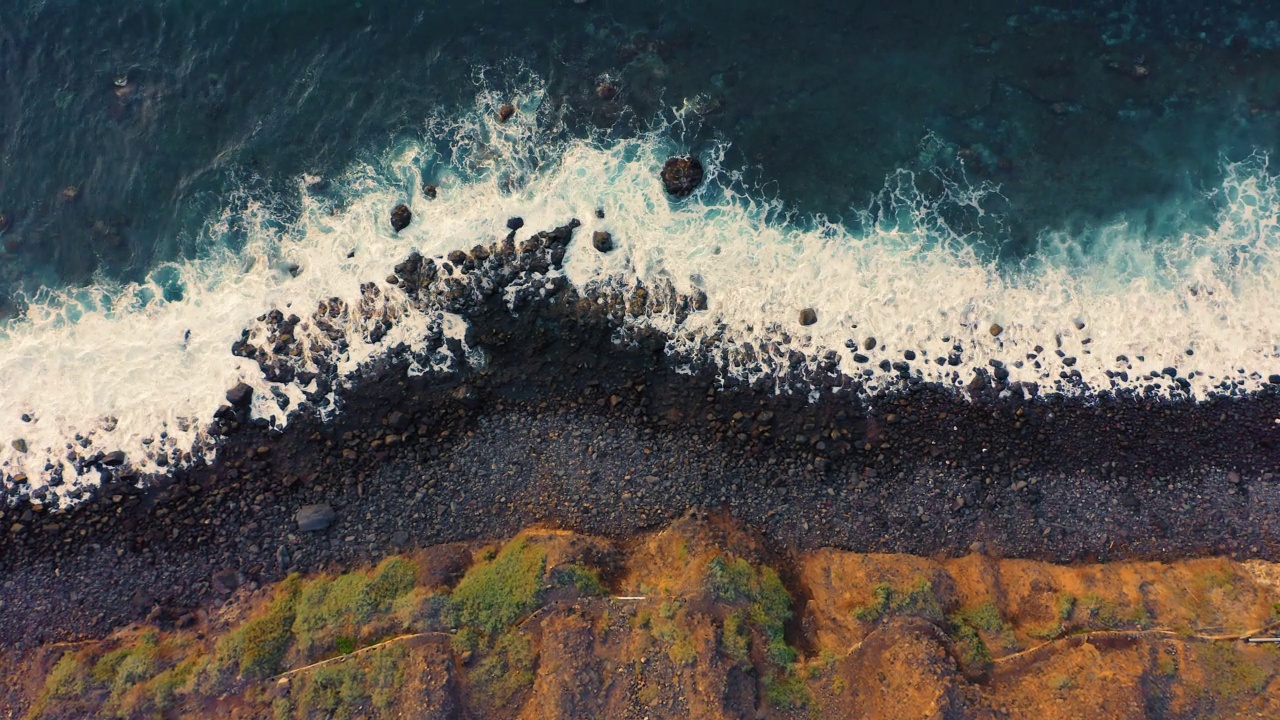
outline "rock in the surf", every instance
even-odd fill
[[[592,246],[598,251],[603,253],[608,252],[613,249],[611,234],[605,231],[594,231],[592,238]]]
[[[514,231],[522,228],[524,224],[522,217],[512,217],[507,220],[506,227],[510,230]]]
[[[412,213],[408,206],[404,204],[399,204],[393,208],[390,217],[391,225],[394,231],[399,232],[408,227],[412,219]]]
[[[993,337],[997,337],[1002,334],[1003,328],[1001,325],[993,323],[988,330]]]
[[[327,529],[336,519],[336,512],[327,503],[301,506],[295,516],[299,532],[315,532]]]
[[[693,192],[702,181],[704,172],[702,164],[697,158],[689,156],[669,158],[664,165],[661,176],[666,191],[673,196],[680,197],[686,196]]]
[[[802,326],[809,326],[815,324],[817,321],[817,316],[816,311],[812,308],[803,308],[799,314],[799,321]]]
[[[126,457],[124,451],[117,450],[108,453],[104,455],[101,461],[103,465],[114,467],[124,464]]]
[[[428,199],[435,199],[438,195],[438,186],[433,184],[424,183],[422,187],[423,195]]]
[[[508,103],[500,106],[498,110],[498,118],[499,122],[505,123],[515,114],[516,110],[514,106]]]
[[[240,382],[226,393],[226,400],[234,407],[240,408],[246,406],[250,403],[253,393],[253,388],[244,382]]]

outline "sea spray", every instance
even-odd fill
[[[905,375],[964,391],[975,375],[996,374],[1007,392],[1052,391],[1074,394],[1132,390],[1188,399],[1258,390],[1280,367],[1280,316],[1269,309],[1280,271],[1276,179],[1263,155],[1225,166],[1214,220],[1156,236],[1122,221],[1097,231],[1086,253],[1067,235],[1045,233],[1041,251],[1016,266],[1002,265],[988,249],[999,242],[948,222],[955,211],[981,214],[987,186],[946,185],[935,194],[919,191],[910,172],[895,173],[878,204],[851,206],[852,223],[794,216],[726,164],[727,143],[681,144],[683,116],[625,138],[573,137],[564,130],[535,77],[520,85],[500,91],[484,87],[471,113],[428,121],[423,142],[400,141],[379,158],[322,183],[302,181],[287,223],[269,202],[244,194],[208,224],[205,256],[158,267],[142,283],[42,290],[0,336],[0,471],[65,497],[98,480],[100,464],[68,461],[122,451],[134,470],[153,473],[215,452],[216,440],[205,433],[230,386],[243,381],[255,389],[252,414],[278,426],[317,389],[312,378],[270,381],[257,362],[231,353],[237,340],[263,337],[266,313],[294,314],[335,377],[330,401],[307,404],[322,414],[339,411],[336,398],[361,367],[395,350],[413,357],[412,372],[432,373],[460,360],[426,341],[446,334],[461,344],[466,323],[445,311],[424,312],[385,279],[413,250],[441,262],[448,251],[488,245],[505,236],[507,217],[522,216],[529,234],[580,218],[582,236],[609,231],[615,250],[603,254],[582,240],[568,245],[562,267],[531,273],[520,282],[535,289],[562,277],[575,286],[626,293],[642,286],[705,299],[694,312],[619,315],[621,342],[630,328],[663,331],[675,365],[712,364],[728,377],[770,384],[798,360],[814,373],[836,366],[869,395],[898,387]],[[708,175],[690,198],[668,198],[657,175],[666,156],[697,151]],[[348,312],[326,338],[308,318],[321,302],[357,309],[364,298],[387,323],[379,334]],[[415,220],[399,234],[391,229],[387,214],[398,202],[410,205]],[[495,112],[502,101],[517,109],[505,122]],[[420,192],[424,182],[440,187],[434,199]],[[800,324],[800,310],[813,310],[813,324]],[[462,348],[479,363],[483,348]]]

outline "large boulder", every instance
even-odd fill
[[[404,204],[397,204],[391,212],[390,219],[391,225],[394,231],[399,232],[408,227],[412,219],[412,213],[408,206]]]
[[[661,176],[666,191],[674,197],[683,197],[692,193],[702,181],[704,173],[703,166],[697,158],[690,156],[669,158],[664,165]]]
[[[327,503],[301,506],[296,514],[295,518],[300,532],[317,532],[327,529],[336,519],[336,512]]]

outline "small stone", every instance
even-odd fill
[[[595,213],[596,218],[601,219],[605,219],[605,212],[603,208],[596,208]]]
[[[336,513],[327,503],[301,506],[295,516],[299,532],[312,532],[325,530],[336,520]]]
[[[428,199],[436,199],[438,195],[438,186],[433,184],[424,183],[422,187],[423,195]]]
[[[1242,477],[1239,472],[1233,471],[1229,471],[1227,474],[1227,481],[1233,484],[1238,484],[1242,481]]]
[[[993,323],[989,329],[990,334],[994,337],[1001,335],[1004,329],[1001,325]]]
[[[873,337],[868,337],[864,342],[863,346],[865,350],[869,351],[874,350],[877,346],[877,340]]]
[[[661,175],[666,191],[673,196],[682,197],[691,194],[703,180],[704,171],[703,167],[698,159],[690,156],[683,157],[672,157],[665,162]]]
[[[253,395],[253,388],[246,383],[240,382],[226,393],[226,399],[232,406],[242,408],[249,404]]]
[[[514,106],[508,103],[505,103],[498,108],[498,121],[502,123],[506,122],[515,114],[516,110]]]
[[[104,465],[113,467],[122,465],[125,461],[126,457],[124,452],[119,450],[115,450],[104,455],[101,462]]]
[[[981,541],[975,541],[970,544],[969,551],[973,554],[985,554],[985,544]]]
[[[27,444],[25,439],[14,439],[11,444],[15,451],[19,453],[26,453],[28,448]]]
[[[408,544],[409,536],[407,532],[403,530],[399,530],[391,534],[390,541],[392,546],[398,549],[405,549]]]
[[[408,227],[412,219],[412,213],[406,204],[398,204],[393,209],[390,216],[391,226],[395,232],[399,232]]]
[[[596,90],[597,97],[606,102],[612,100],[618,95],[619,87],[607,76],[600,79],[597,85]]]
[[[513,231],[521,229],[524,225],[524,220],[520,217],[512,217],[507,220],[506,225],[508,229]]]
[[[803,308],[799,314],[799,321],[802,326],[809,326],[815,324],[817,321],[817,316],[816,311],[812,308]]]
[[[604,231],[594,231],[592,238],[592,246],[598,251],[603,253],[611,251],[613,248],[611,233]]]

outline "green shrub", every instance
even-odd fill
[[[784,672],[782,673],[772,673],[766,676],[765,683],[765,698],[771,706],[781,709],[796,709],[805,707],[812,701],[804,679],[794,672]]]
[[[534,680],[533,672],[534,658],[532,647],[528,639],[515,628],[501,634],[495,641],[493,646],[477,664],[471,674],[471,679],[477,691],[476,696],[482,704],[490,708],[506,707],[517,693],[531,686]]]
[[[722,645],[725,655],[738,666],[745,670],[752,667],[749,651],[750,636],[742,612],[731,612],[725,618],[722,630]]]
[[[341,654],[355,650],[354,636],[377,615],[392,612],[400,598],[407,596],[415,588],[417,569],[412,562],[400,557],[391,557],[384,561],[371,573],[355,571],[330,579],[320,578],[307,582],[302,588],[298,599],[296,617],[292,627],[300,652],[308,658],[335,650]],[[342,648],[337,644],[343,639]]]
[[[214,683],[222,680],[228,669],[235,668],[245,678],[262,679],[282,671],[283,660],[291,640],[301,582],[297,575],[291,575],[282,582],[270,604],[262,612],[216,642],[211,670],[215,674]]]
[[[880,619],[889,608],[893,592],[892,587],[886,583],[879,583],[873,587],[871,601],[864,605],[856,606],[852,612],[856,619],[868,622],[873,622]]]
[[[408,650],[401,644],[395,644],[371,652],[366,673],[371,701],[379,711],[385,712],[393,708],[398,699],[405,680],[405,661],[408,656]]]
[[[745,622],[762,636],[765,660],[779,668],[788,669],[796,660],[799,654],[785,640],[785,624],[792,618],[791,597],[775,571],[766,565],[757,569],[741,557],[728,562],[723,557],[715,557],[708,564],[707,586],[710,592],[722,603],[733,605],[745,605],[742,616],[734,619],[735,624]],[[732,652],[745,651],[743,640]],[[735,614],[726,617],[726,627]],[[734,643],[727,631],[724,636]]]
[[[606,590],[595,570],[581,565],[571,564],[555,568],[552,573],[552,584],[558,587],[574,587],[580,596],[587,597],[596,597],[606,595]]]
[[[358,662],[348,661],[317,668],[301,681],[303,686],[297,694],[298,716],[307,718],[315,711],[324,711],[326,716],[335,720],[346,720],[353,717],[368,698],[365,686],[366,678],[362,667]]]
[[[1017,649],[1017,641],[1012,627],[1003,617],[993,602],[987,602],[968,610],[963,610],[953,614],[950,619],[953,627],[967,626],[977,631],[999,639],[1001,647],[1007,651],[1013,651]]]
[[[460,623],[475,629],[489,638],[503,632],[537,607],[542,589],[542,578],[545,570],[546,554],[544,550],[529,544],[524,538],[517,538],[506,545],[493,559],[474,566],[468,570],[451,595]]]

